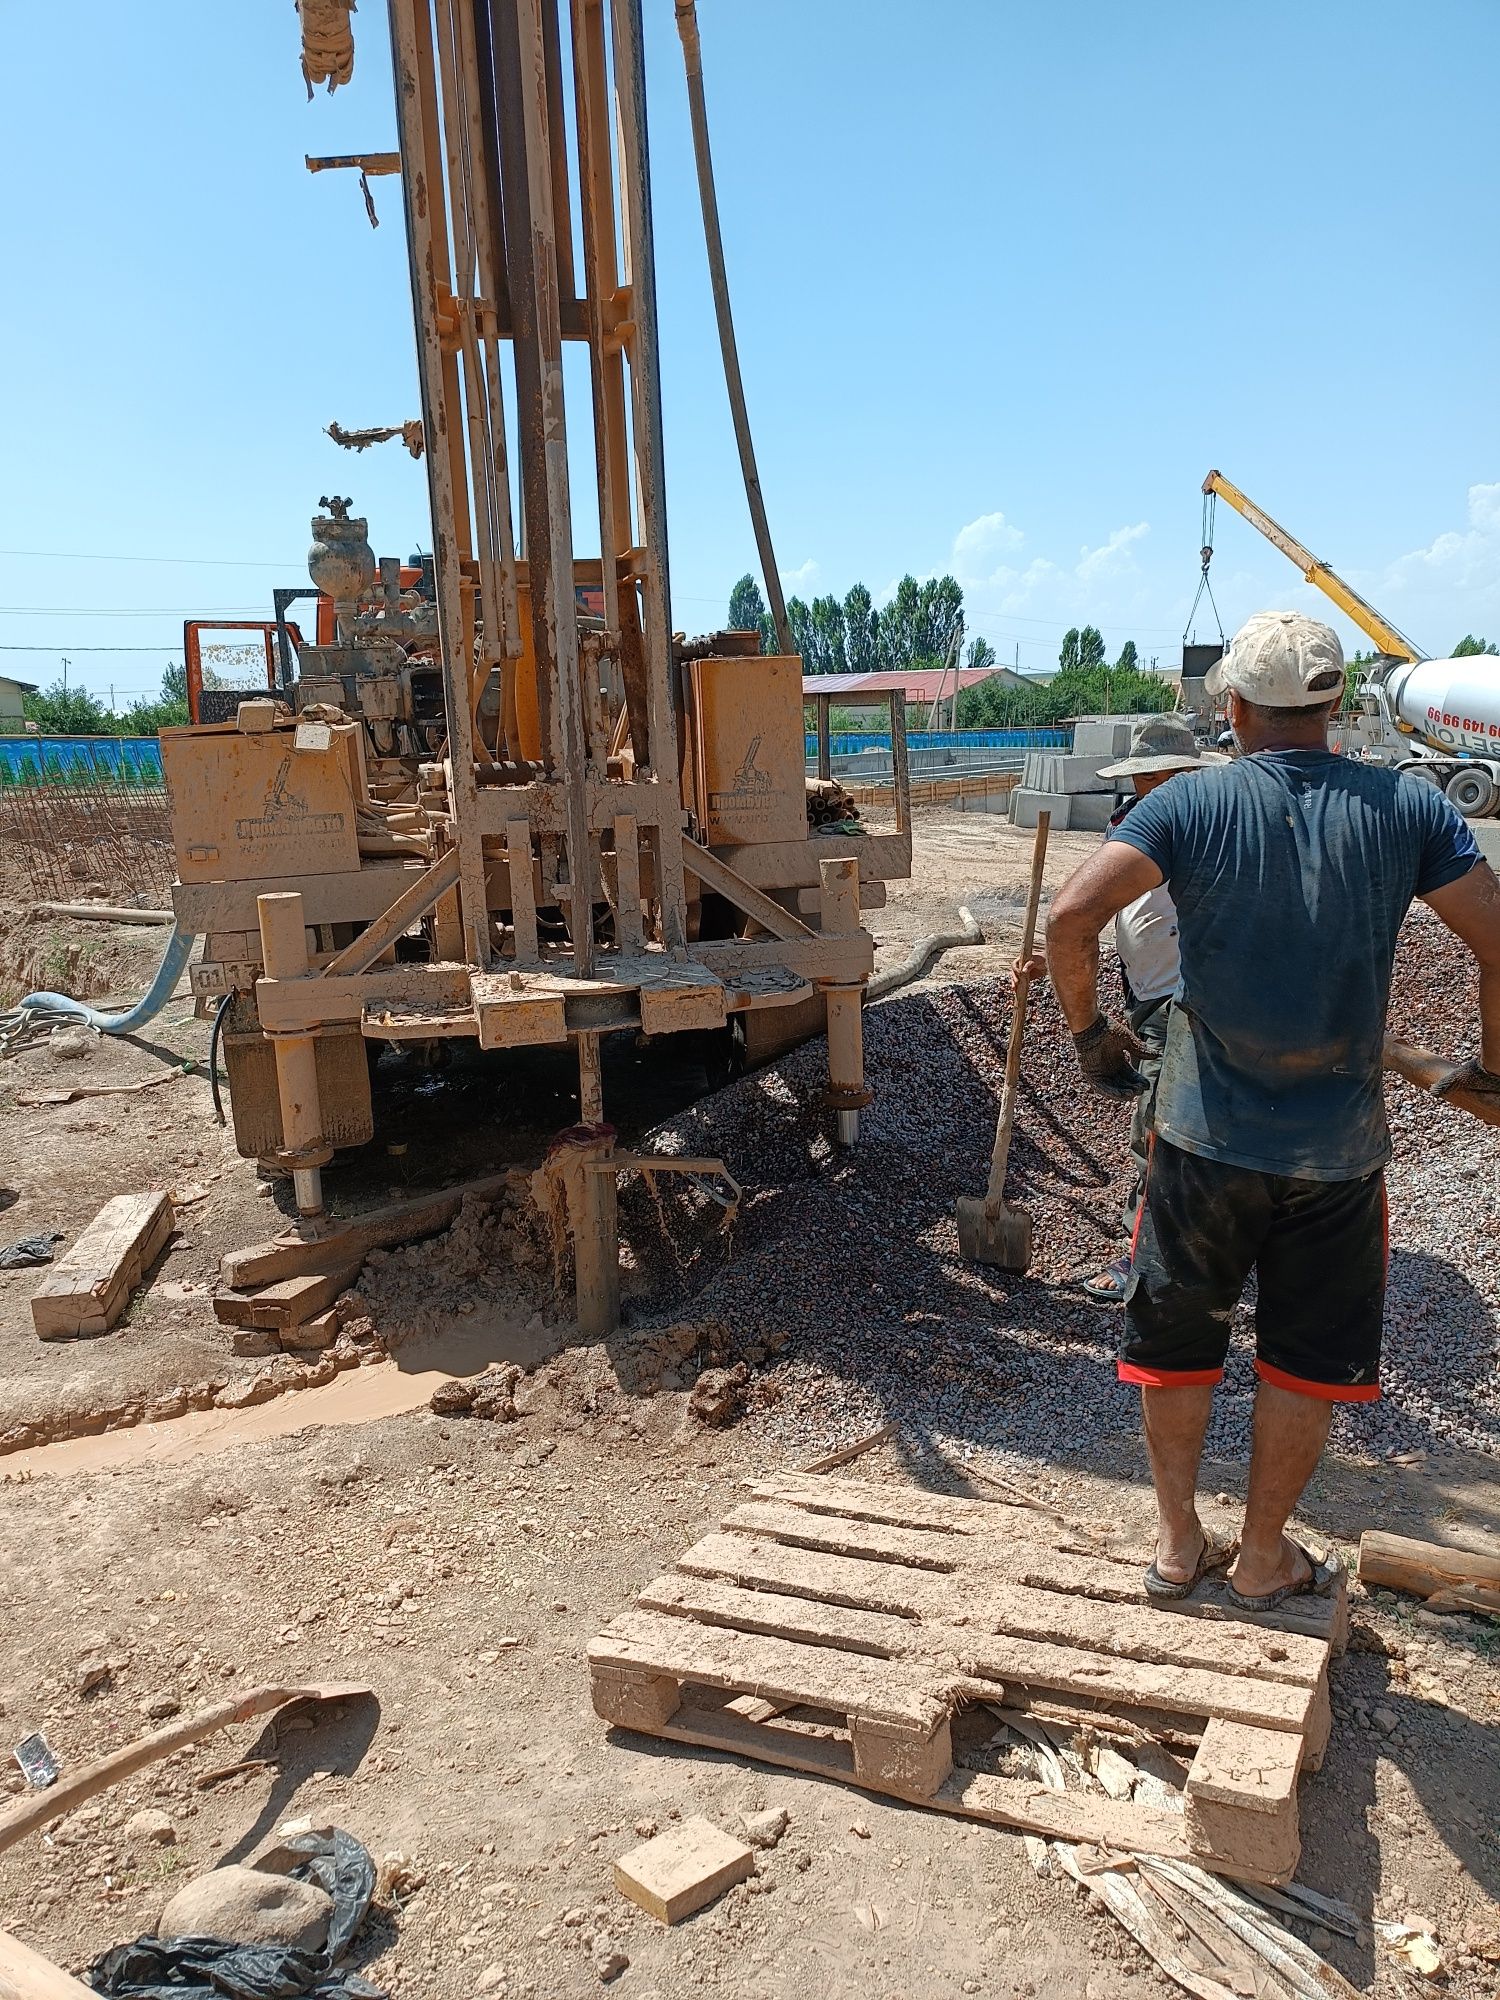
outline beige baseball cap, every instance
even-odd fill
[[[1221,660],[1210,670],[1204,686],[1212,698],[1233,689],[1252,703],[1271,708],[1311,706],[1330,703],[1344,686],[1344,657],[1338,636],[1328,625],[1288,610],[1256,612],[1234,636]]]

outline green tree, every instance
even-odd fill
[[[851,673],[875,672],[878,664],[877,641],[877,622],[869,589],[862,583],[855,583],[844,598],[845,650],[848,669]]]
[[[1059,656],[1059,672],[1066,673],[1076,670],[1079,665],[1079,654],[1080,634],[1077,627],[1067,629],[1062,643]]]
[[[809,609],[819,665],[815,671],[841,674],[848,673],[845,614],[840,600],[830,594],[813,600]]]
[[[760,586],[752,574],[747,572],[736,583],[730,595],[728,610],[728,628],[732,630],[759,630],[767,615],[767,610]]]
[[[994,646],[981,635],[976,635],[970,642],[964,662],[965,670],[983,670],[993,667],[997,662],[997,655]]]
[[[1450,658],[1500,654],[1500,645],[1467,633],[1454,647]]]
[[[85,689],[68,685],[65,661],[63,674],[46,689],[23,697],[25,718],[35,721],[44,733],[68,735],[106,735],[119,733],[119,723],[100,699]]]
[[[185,667],[170,662],[163,672],[158,696],[154,699],[138,699],[132,703],[118,725],[128,734],[156,735],[165,728],[185,725],[189,720]]]
[[[1102,665],[1105,660],[1105,646],[1102,634],[1096,627],[1090,625],[1083,627],[1078,636],[1079,666],[1086,670]]]
[[[1116,663],[1116,672],[1133,672],[1139,670],[1139,654],[1134,640],[1126,640]]]
[[[914,576],[908,574],[901,579],[889,604],[880,612],[878,624],[879,665],[882,669],[898,671],[909,669],[914,664],[921,611],[919,587]]]

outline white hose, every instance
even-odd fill
[[[934,960],[950,949],[981,944],[985,941],[982,930],[967,906],[960,906],[958,912],[963,928],[958,931],[936,932],[921,939],[905,961],[871,979],[866,986],[866,1003],[883,999],[922,976]]]

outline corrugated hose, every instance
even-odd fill
[[[33,1038],[59,1025],[80,1024],[110,1035],[127,1035],[146,1025],[160,1013],[172,995],[191,954],[196,934],[175,928],[147,992],[134,1006],[121,1013],[105,1013],[69,996],[48,992],[31,993],[0,1013],[0,1055],[9,1055]]]

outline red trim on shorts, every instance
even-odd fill
[[[1152,1161],[1154,1156],[1155,1129],[1147,1133],[1147,1161],[1145,1177],[1142,1184],[1129,1246],[1129,1261],[1133,1264],[1146,1207]]]
[[[1257,1358],[1254,1365],[1258,1377],[1284,1390],[1331,1402],[1372,1402],[1381,1398],[1379,1383],[1343,1385],[1319,1382],[1295,1376]]]
[[[1119,1381],[1157,1388],[1173,1388],[1214,1385],[1222,1380],[1223,1369],[1171,1370],[1137,1364],[1121,1360],[1116,1364]]]

